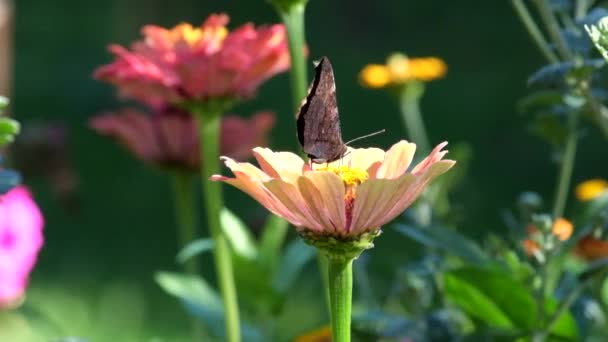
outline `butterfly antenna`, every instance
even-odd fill
[[[352,143],[353,142],[370,137],[380,134],[384,133],[386,130],[387,129],[383,129],[366,135],[355,138],[345,143],[345,145],[348,145]]]

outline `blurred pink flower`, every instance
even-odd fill
[[[198,172],[200,164],[199,142],[196,121],[187,113],[175,110],[170,110],[158,112],[153,115],[148,115],[133,109],[126,109],[116,113],[107,113],[90,119],[90,126],[100,134],[114,138],[128,149],[135,156],[149,163],[166,168],[183,171]],[[266,144],[266,136],[268,132],[274,125],[274,115],[269,112],[258,112],[248,119],[228,115],[222,117],[220,149],[221,153],[236,158],[247,158],[251,156],[251,149],[255,146]]]
[[[193,27],[185,22],[170,29],[149,25],[142,28],[144,39],[133,43],[130,50],[118,45],[112,45],[108,48],[116,57],[115,62],[99,67],[94,74],[95,78],[116,85],[122,95],[134,98],[154,106],[166,102],[174,104],[186,101],[205,101],[211,98],[240,98],[252,96],[256,89],[262,82],[276,74],[287,70],[290,64],[285,27],[278,24],[255,28],[250,22],[230,32],[226,27],[230,18],[224,14],[211,14],[200,27]]]
[[[441,150],[447,143],[439,144],[428,156],[407,172],[413,159],[416,145],[405,141],[399,141],[386,152],[378,148],[350,149],[343,158],[328,164],[312,164],[313,168],[298,156],[288,152],[274,152],[266,148],[255,148],[253,152],[261,169],[247,163],[239,163],[228,157],[223,157],[226,166],[231,169],[236,178],[229,178],[217,175],[213,176],[211,180],[224,181],[247,193],[273,213],[285,219],[296,226],[301,232],[319,236],[330,236],[340,238],[356,237],[364,233],[375,231],[401,213],[413,203],[431,181],[451,168],[455,162],[451,160],[441,160],[447,152]]]
[[[9,306],[23,295],[26,287],[29,275],[35,264],[38,253],[43,244],[43,237],[42,232],[44,221],[41,213],[28,190],[22,186],[18,186],[0,197],[0,307]]]

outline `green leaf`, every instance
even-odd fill
[[[273,288],[278,292],[284,294],[289,290],[305,265],[316,255],[316,250],[302,241],[299,238],[292,241],[287,247],[285,252],[281,258],[281,264],[272,281]]]
[[[222,227],[235,253],[247,259],[255,259],[258,253],[256,244],[253,236],[247,227],[239,218],[226,208],[223,208],[220,215]]]
[[[489,263],[490,259],[488,255],[474,242],[455,231],[448,228],[433,226],[426,228],[419,228],[411,225],[397,224],[395,229],[399,232],[420,243],[429,247],[441,249],[462,259],[470,263],[477,265],[484,265]]]
[[[220,338],[225,338],[224,323],[224,312],[222,302],[220,297],[214,289],[201,277],[168,272],[157,272],[154,278],[164,291],[180,300],[189,312],[203,320],[207,325],[212,334]],[[254,342],[267,340],[257,329],[248,324],[241,322],[241,328],[244,340]]]
[[[263,227],[260,240],[259,251],[259,262],[265,268],[273,271],[280,260],[280,254],[288,229],[289,223],[285,220],[275,215],[271,214]]]
[[[5,117],[0,117],[0,146],[6,145],[14,141],[14,136],[19,133],[20,129],[20,124],[16,121],[12,119]]]
[[[155,280],[165,292],[181,300],[195,304],[204,308],[210,318],[223,315],[223,305],[220,297],[212,287],[202,278],[197,276],[168,272],[157,272],[155,275]]]
[[[203,239],[198,239],[191,242],[182,248],[178,253],[176,257],[177,262],[184,263],[191,258],[199,254],[212,250],[214,244],[212,238],[205,238]]]
[[[8,105],[9,105],[10,101],[7,97],[3,96],[0,96],[0,111],[4,110]]]
[[[492,327],[503,328],[513,328],[515,326],[508,316],[491,297],[485,294],[481,289],[461,278],[456,274],[447,273],[443,277],[443,284],[446,296],[449,300],[471,316],[484,322]]]
[[[563,104],[563,93],[559,91],[555,90],[541,90],[526,96],[518,101],[517,106],[518,112],[523,113],[530,113],[535,112],[539,110],[544,110],[549,107],[557,105]]]
[[[18,134],[20,130],[20,123],[12,119],[4,117],[0,117],[0,135],[14,135]]]
[[[522,284],[514,280],[511,274],[495,269],[485,269],[468,267],[444,273],[444,284],[446,291],[446,296],[454,303],[470,315],[484,322],[492,327],[503,328],[515,327],[521,330],[533,329],[536,318],[536,302],[530,290]],[[577,338],[576,324],[571,314],[567,310],[560,317],[554,325],[551,331],[552,334],[566,338]],[[556,301],[551,296],[545,299],[547,316],[554,312],[558,306]]]

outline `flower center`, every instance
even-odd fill
[[[332,172],[340,177],[347,188],[352,187],[359,185],[363,182],[369,178],[367,171],[360,169],[356,168],[352,168],[343,164],[342,166],[329,166],[322,168],[316,170],[321,171],[327,171]]]
[[[193,45],[197,43],[201,38],[203,34],[202,30],[198,28],[194,28],[190,26],[184,30],[183,35],[184,39],[189,43],[187,44]]]

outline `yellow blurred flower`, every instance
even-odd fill
[[[332,342],[331,326],[325,326],[307,333],[296,338],[294,342]]]
[[[360,73],[360,79],[363,84],[368,87],[373,88],[381,88],[387,86],[391,81],[391,75],[389,69],[384,65],[373,64],[369,64],[362,69]]]
[[[552,234],[556,236],[560,241],[565,241],[569,239],[573,232],[573,227],[572,223],[568,220],[564,218],[559,218],[554,221],[552,229]],[[537,242],[533,239],[524,239],[522,243],[524,251],[529,255],[533,255],[540,251],[540,247]],[[531,236],[538,233],[537,227],[531,224],[527,228],[528,235]]]
[[[380,88],[392,85],[400,85],[412,81],[421,81],[426,82],[443,77],[447,71],[447,67],[444,61],[437,57],[409,58],[403,54],[395,53],[388,57],[386,64],[382,65],[376,64],[369,64],[362,69],[359,75],[360,82],[365,86],[371,88]]]
[[[588,201],[593,199],[599,196],[607,190],[608,190],[608,181],[601,179],[598,178],[585,181],[576,186],[575,191],[576,198],[581,201]]]

